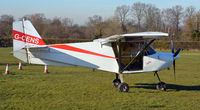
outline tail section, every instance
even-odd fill
[[[65,66],[75,66],[64,62],[63,63],[63,59],[65,61],[68,57],[62,54],[58,54],[61,52],[58,52],[54,50],[54,52],[55,53],[51,53],[49,48],[44,42],[41,37],[33,26],[30,21],[26,20],[27,21],[18,21],[13,23],[13,55],[17,58],[21,60],[30,64],[50,65]],[[58,60],[54,57],[61,57],[62,60]],[[56,52],[58,53],[56,54],[55,54]]]
[[[38,33],[30,21],[26,20],[27,21],[22,20],[24,21],[17,21],[13,23],[13,50],[14,56],[20,59],[25,62],[29,62],[29,53],[30,53],[28,48],[31,47],[35,47],[39,46],[46,45],[39,34]]]
[[[14,51],[19,50],[26,47],[26,46],[30,46],[45,45],[45,44],[41,37],[36,30],[30,21],[26,20],[28,21],[18,21],[13,23],[13,47]]]

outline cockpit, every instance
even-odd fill
[[[119,65],[121,68],[122,69],[131,62],[131,60],[135,58],[138,53],[143,50],[143,49],[148,43],[147,41],[141,40],[135,40],[137,41],[116,42],[112,42],[112,46],[116,57],[119,58],[118,61]],[[143,68],[143,56],[146,56],[151,55],[156,53],[156,51],[150,46],[148,46],[139,57],[137,57],[136,61],[130,64],[125,70],[128,71],[142,70]]]

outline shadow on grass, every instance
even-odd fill
[[[154,108],[162,108],[166,106],[163,105],[151,105],[147,107]]]
[[[178,91],[184,90],[189,91],[200,91],[200,85],[196,86],[186,86],[182,85],[170,84],[166,84],[167,89],[172,89]],[[130,88],[137,88],[152,89],[156,89],[156,85],[158,84],[154,83],[152,84],[144,83],[136,83],[135,86],[130,86]]]

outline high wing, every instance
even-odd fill
[[[146,38],[158,38],[166,36],[168,36],[168,33],[158,32],[141,32],[139,33],[126,34],[122,34],[121,36],[128,37],[141,37],[145,39]]]
[[[102,43],[102,44],[111,42],[115,42],[119,40],[124,38],[131,39],[144,40],[153,39],[157,39],[163,37],[167,37],[168,35],[168,33],[158,32],[141,32],[137,33],[133,33],[127,34],[115,35],[105,38],[103,38],[95,40],[96,41],[98,41]]]

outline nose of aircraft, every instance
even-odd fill
[[[174,54],[172,53],[159,53],[160,59],[161,59],[167,63],[164,64],[169,66],[167,67],[169,67],[173,64],[176,59],[180,58],[180,55],[178,55],[174,57]]]
[[[175,60],[180,58],[180,55],[176,55],[178,56],[174,57]]]
[[[161,56],[159,58],[164,61],[165,61],[167,65],[171,65],[174,59],[173,57],[174,57],[172,53],[165,53],[159,52],[159,56]],[[178,57],[177,55],[176,57]]]

